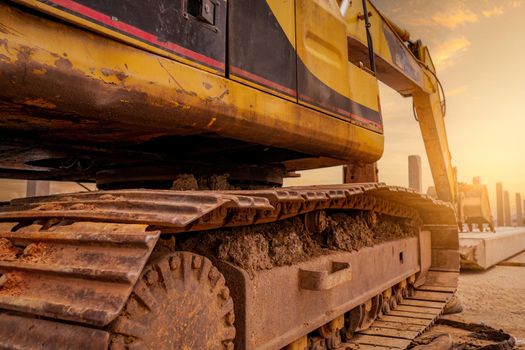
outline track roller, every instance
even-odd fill
[[[363,304],[356,307],[346,314],[345,327],[345,339],[351,339],[355,332],[369,328],[372,323],[376,320],[380,313],[383,305],[383,295],[381,294]]]

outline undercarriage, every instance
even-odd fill
[[[450,160],[437,77],[426,46],[407,42],[370,2],[235,0],[120,1],[70,0],[0,0],[0,177],[33,180],[96,182],[98,191],[12,200],[0,205],[0,348],[33,349],[270,349],[313,350],[381,347],[405,348],[439,316],[456,290],[459,267],[456,178]],[[296,176],[296,171],[348,164],[368,165],[382,158],[384,140],[378,80],[413,98],[440,201],[406,189],[376,183],[282,188],[283,178]]]
[[[21,348],[66,348],[121,349],[132,348],[233,349],[337,349],[341,344],[384,345],[405,348],[437,318],[456,289],[459,264],[456,218],[450,205],[401,188],[372,184],[245,191],[206,191],[128,190],[102,191],[15,200],[1,209],[0,267],[2,283],[0,291],[0,338],[3,346]]]

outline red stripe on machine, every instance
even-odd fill
[[[298,93],[294,90],[281,85],[272,81],[266,79],[237,67],[231,66],[230,65],[230,69],[232,73],[246,78],[254,82],[259,83],[265,86],[284,93],[291,96],[296,97]]]
[[[299,97],[300,99],[312,104],[316,106],[343,116],[345,116],[367,126],[368,127],[376,131],[381,132],[383,131],[383,126],[370,120],[340,108],[333,107],[321,102],[317,101],[309,96],[300,93]]]
[[[211,66],[219,69],[224,70],[225,64],[209,57],[195,52],[174,43],[159,41],[156,36],[131,25],[113,19],[109,16],[71,0],[48,0],[45,2],[50,2],[74,12],[78,13],[123,32],[130,34],[147,42],[150,42],[158,46]]]

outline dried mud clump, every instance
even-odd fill
[[[214,175],[207,177],[201,177],[197,178],[193,175],[189,174],[182,174],[177,176],[173,182],[171,190],[182,191],[191,191],[202,190],[219,191],[234,190],[238,189],[238,188],[229,183],[229,174],[219,175]]]
[[[25,262],[38,263],[46,263],[48,259],[48,254],[51,253],[51,248],[44,243],[38,242],[40,243],[33,243],[25,247],[22,254],[21,261]]]
[[[391,220],[381,220],[376,223],[372,228],[374,235],[374,242],[378,243],[382,242],[389,241],[401,238],[413,236],[413,230],[408,229],[402,225]]]
[[[9,240],[4,238],[0,238],[0,260],[5,261],[12,261],[16,260],[21,253],[22,251],[21,249],[13,245],[13,243]]]
[[[281,222],[223,230],[217,230],[195,235],[179,240],[180,247],[184,250],[192,251],[210,257],[233,263],[251,273],[258,270],[270,269],[276,266],[290,265],[304,260],[322,250],[312,239],[299,217]]]
[[[5,261],[16,261],[36,263],[43,263],[47,262],[46,256],[51,252],[51,248],[44,243],[34,243],[30,244],[23,248],[16,246],[8,239],[0,238],[0,260]]]
[[[219,190],[217,191],[224,190],[233,190],[238,189],[229,183],[229,174],[225,174],[223,175],[212,175],[211,177],[201,178],[198,179],[199,187],[200,189],[213,190],[211,191]]]
[[[340,213],[335,213],[327,217],[327,226],[321,233],[310,234],[304,224],[302,216],[278,222],[238,228],[214,230],[210,232],[181,235],[177,242],[180,249],[197,253],[211,258],[226,261],[242,268],[251,274],[256,271],[286,265],[290,265],[301,262],[330,251],[353,251],[387,241],[411,236],[415,231],[399,219],[383,217],[371,220],[368,215]]]
[[[237,236],[226,236],[226,239],[219,245],[217,257],[222,260],[232,262],[248,271],[270,269],[274,266],[269,255],[269,241],[261,234],[256,233]]]
[[[406,220],[393,218],[384,216],[378,217],[375,215],[365,214],[349,215],[345,213],[337,213],[328,217],[327,222],[327,227],[321,234],[314,237],[322,246],[332,250],[353,251],[358,250],[364,247],[370,247],[377,244],[401,238],[409,237],[413,235],[415,230],[405,223]]]
[[[183,175],[178,175],[173,182],[172,189],[171,187],[172,190],[181,191],[191,191],[198,190],[198,185],[197,181],[193,175],[185,174],[181,174]]]
[[[372,246],[374,243],[373,239],[374,233],[368,226],[365,220],[359,216],[353,217],[343,214],[336,214],[328,218],[328,226],[323,233],[325,235],[318,235],[319,239],[326,238],[326,246],[331,249],[337,250],[350,251],[357,250],[364,247]]]

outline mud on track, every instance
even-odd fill
[[[333,251],[354,251],[380,243],[405,237],[413,236],[417,231],[408,220],[379,215],[372,216],[359,212],[349,214],[336,212],[326,217],[326,227],[322,232],[313,234],[306,229],[302,216],[277,222],[253,226],[215,230],[203,233],[182,235],[177,243],[180,249],[193,252],[233,263],[250,273],[260,270],[270,269],[277,266],[290,265]]]

